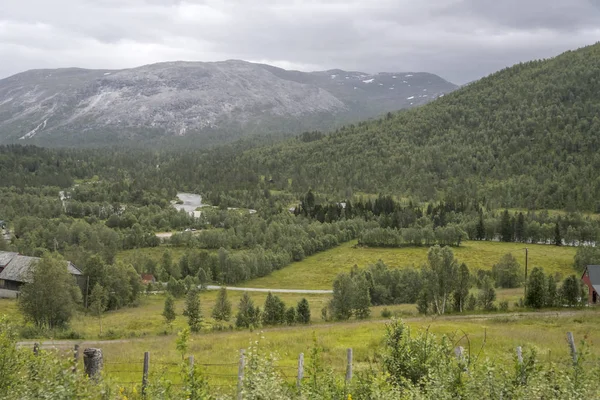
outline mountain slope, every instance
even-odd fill
[[[353,191],[373,193],[386,192],[421,199],[477,199],[503,206],[585,209],[600,212],[600,81],[600,43],[575,51],[568,52],[552,59],[516,65],[467,86],[420,108],[396,113],[380,120],[348,126],[322,138],[306,136],[270,147],[248,150],[228,163],[228,170],[207,170],[206,174],[214,174],[215,185],[229,176],[272,176],[276,186],[287,187],[290,178],[293,191],[302,192],[310,187],[342,197]]]
[[[392,110],[422,104],[439,95],[453,90],[455,86],[434,75],[426,74],[370,75],[340,71],[336,74],[328,72],[307,73],[284,70],[266,65],[232,60],[212,63],[182,62],[161,63],[125,70],[89,70],[79,69],[33,70],[0,80],[0,143],[19,141],[27,143],[82,145],[113,143],[126,140],[150,140],[163,137],[196,135],[218,141],[254,132],[299,132],[303,130],[328,128],[339,122],[371,117]]]

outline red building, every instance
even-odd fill
[[[589,296],[588,297],[588,304],[597,304],[600,300],[598,294],[600,291],[600,265],[588,265],[584,271],[581,279],[588,289]]]

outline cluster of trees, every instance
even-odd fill
[[[574,268],[580,273],[582,273],[587,265],[600,265],[600,247],[585,246],[581,246],[577,248],[576,254],[574,258]]]
[[[200,331],[203,318],[199,295],[199,291],[197,287],[191,287],[187,292],[184,309],[182,315],[186,317],[190,331],[196,333]],[[170,292],[166,297],[162,314],[168,327],[171,328],[172,324],[176,317],[175,304],[175,300],[172,294]]]
[[[305,298],[301,299],[296,306],[286,307],[285,303],[277,296],[269,292],[266,298],[263,309],[255,305],[249,294],[245,292],[240,299],[234,325],[239,328],[254,328],[262,326],[305,324],[309,324],[311,316],[309,303]],[[183,315],[187,317],[189,327],[192,332],[199,332],[203,320],[200,303],[198,287],[192,287],[187,292]],[[219,292],[211,315],[217,323],[229,322],[232,316],[232,306],[227,294],[226,288],[222,287]],[[168,294],[166,298],[162,315],[165,319],[166,324],[170,327],[176,316],[174,295]]]
[[[293,325],[297,323],[304,324],[309,324],[311,316],[309,303],[305,298],[301,299],[296,306],[287,307],[283,301],[277,296],[269,292],[267,296],[262,311],[259,306],[255,306],[253,301],[246,291],[241,297],[235,322],[236,327],[241,328],[254,328],[262,326],[285,325]]]
[[[511,254],[506,254],[493,267],[491,271],[478,270],[473,274],[464,263],[460,264],[455,258],[451,248],[435,246],[429,249],[427,262],[419,271],[413,268],[399,269],[389,267],[381,261],[362,270],[356,266],[348,273],[342,273],[336,277],[333,286],[333,299],[323,311],[323,318],[347,319],[354,315],[358,318],[364,318],[369,315],[369,306],[374,305],[385,305],[407,303],[416,303],[419,313],[443,314],[450,311],[457,312],[472,311],[478,308],[487,311],[500,310],[508,310],[508,301],[496,303],[496,288],[515,288],[524,285],[523,269]],[[525,297],[517,306],[534,308],[583,305],[587,303],[587,293],[579,278],[573,274],[560,283],[555,276],[546,276],[541,268],[535,266],[527,280]],[[473,286],[478,288],[477,292],[472,291]]]
[[[531,271],[527,281],[526,292],[524,302],[525,306],[535,308],[554,307],[567,305],[568,306],[580,306],[588,303],[588,293],[580,278],[574,275],[565,278],[560,286],[554,276],[547,276],[541,268],[537,267]]]
[[[444,246],[460,246],[462,240],[466,239],[466,233],[458,226],[450,224],[442,227],[441,226],[434,229],[431,225],[423,228],[415,227],[399,229],[385,228],[377,228],[365,230],[359,236],[359,244],[364,246],[381,247],[429,246],[436,244]]]
[[[89,312],[100,319],[100,332],[102,333],[101,316],[107,310],[114,310],[127,306],[137,306],[142,289],[142,285],[139,275],[131,265],[121,263],[107,264],[97,255],[92,256],[87,264],[84,272],[86,276],[86,282],[77,282],[66,268],[67,262],[57,254],[47,254],[33,266],[29,283],[23,285],[19,299],[19,306],[27,320],[31,321],[37,328],[46,329],[65,328],[77,310],[85,306]]]

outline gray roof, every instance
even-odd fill
[[[14,252],[0,252],[0,267],[3,267],[7,265],[18,253]]]
[[[0,252],[0,260],[3,257],[8,257],[9,253],[13,255],[11,259],[0,274],[0,280],[6,280],[20,282],[28,282],[29,278],[28,274],[31,267],[37,262],[41,260],[41,258],[24,256],[14,253]],[[81,271],[75,267],[72,263],[67,261],[67,270],[73,275],[82,275]]]
[[[587,268],[589,278],[592,285],[598,294],[599,292],[600,294],[600,265],[588,265]]]

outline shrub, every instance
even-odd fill
[[[499,303],[499,307],[500,311],[504,311],[504,312],[508,311],[509,307],[509,305],[508,301],[502,301]]]
[[[392,316],[392,312],[387,308],[384,308],[381,312],[381,317],[384,318],[390,318]]]

